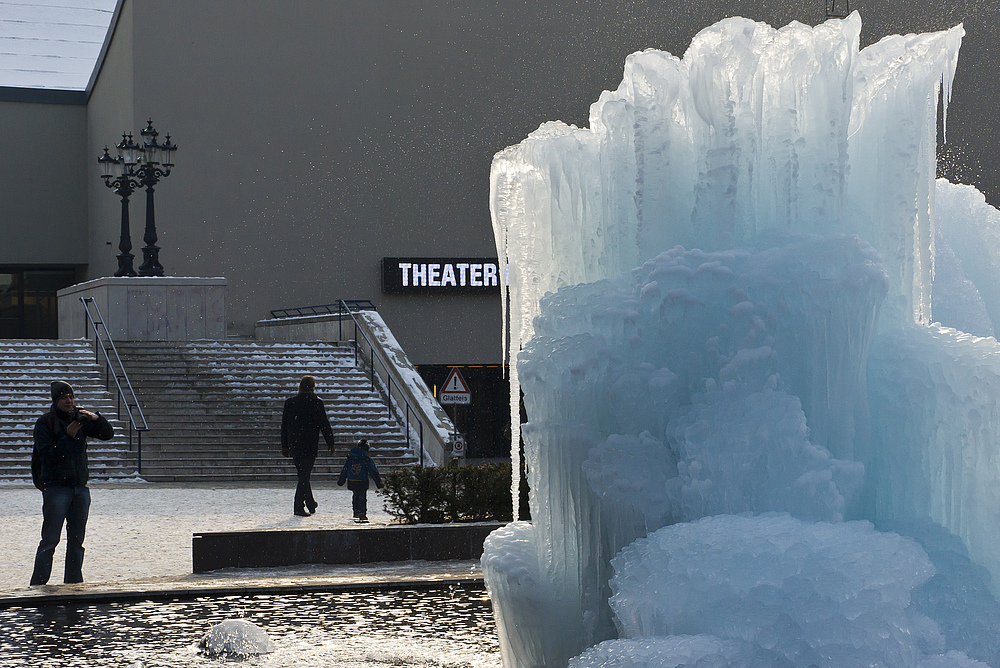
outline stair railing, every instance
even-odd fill
[[[354,325],[355,336],[351,342],[354,348],[355,366],[359,366],[359,357],[368,363],[373,390],[383,393],[386,400],[388,415],[392,419],[392,395],[393,381],[387,364],[377,352],[365,333],[360,327],[352,309],[344,300],[340,300],[341,340],[343,340],[342,330],[343,314],[349,315]],[[411,415],[416,423],[418,432],[420,466],[424,466],[424,441],[423,422],[419,419],[418,415],[404,395],[397,386],[397,401],[401,400],[405,404],[404,415],[400,416],[405,424],[407,444],[410,447],[410,421]],[[385,376],[385,380],[376,372],[376,361],[381,367]],[[380,388],[376,383],[376,379],[385,384],[385,388]],[[367,347],[368,353],[366,358],[362,340]]]
[[[339,300],[336,303],[292,308],[288,309],[276,309],[270,311],[271,317],[277,319],[318,315],[327,315],[335,313],[342,314],[345,309],[349,311],[368,310],[376,310],[375,305],[370,300],[364,299],[353,299],[349,300]]]
[[[84,337],[89,339],[89,326],[93,326],[94,336],[95,362],[100,363],[100,354],[103,350],[105,365],[105,386],[110,391],[110,380],[113,379],[117,390],[117,419],[122,421],[122,407],[123,401],[127,413],[129,426],[129,451],[132,451],[132,435],[134,430],[137,436],[137,473],[141,474],[142,461],[141,454],[143,432],[149,431],[145,418],[123,364],[97,304],[92,297],[80,297],[86,314]],[[91,312],[91,306],[96,313],[96,319]]]

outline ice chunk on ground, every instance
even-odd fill
[[[241,619],[227,620],[213,626],[201,641],[200,646],[207,656],[219,656],[235,658],[244,658],[269,653],[275,651],[275,646],[263,628],[249,621]]]

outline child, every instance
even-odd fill
[[[374,481],[378,489],[382,489],[382,482],[378,471],[374,463],[368,454],[369,446],[367,439],[361,439],[356,447],[351,449],[338,480],[338,485],[343,486],[346,480],[349,489],[353,491],[353,510],[355,521],[359,523],[367,523],[367,500],[366,495],[369,484],[369,477]]]

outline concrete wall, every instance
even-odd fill
[[[225,568],[270,568],[303,564],[359,564],[380,562],[462,560],[480,559],[483,552],[483,544],[488,534],[504,525],[500,521],[456,524],[396,526],[325,530],[287,530],[196,533],[192,539],[192,569],[195,574]]]
[[[85,265],[88,261],[88,232],[85,146],[80,139],[86,135],[87,109],[83,106],[0,101],[0,265]]]
[[[222,278],[145,277],[120,278],[110,277],[95,279],[58,291],[59,332],[60,338],[80,338],[93,335],[81,299],[92,299],[97,309],[91,309],[91,317],[98,318],[98,312],[112,339],[118,341],[189,341],[202,339],[225,340],[226,304],[226,280]]]

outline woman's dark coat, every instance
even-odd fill
[[[302,392],[285,401],[281,426],[281,446],[288,449],[292,457],[317,457],[319,433],[323,433],[327,445],[332,449],[334,445],[333,432],[322,400],[312,392]]]

